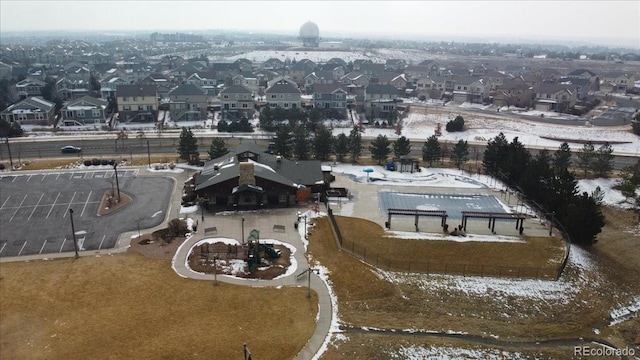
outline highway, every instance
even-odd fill
[[[49,158],[90,159],[94,158],[107,159],[125,159],[149,153],[153,156],[177,156],[177,147],[179,140],[179,133],[164,134],[160,137],[156,136],[145,138],[131,138],[117,141],[115,134],[107,135],[52,137],[42,137],[37,139],[27,138],[9,139],[8,145],[5,138],[0,147],[0,161],[8,165],[10,148],[12,162],[16,163],[28,159],[40,159]],[[241,141],[252,141],[266,148],[271,135],[265,134],[234,134],[234,137],[225,137],[228,149],[233,150]],[[483,154],[486,146],[486,142],[469,142],[470,150],[469,160],[464,168],[481,164]],[[640,158],[636,155],[619,155],[615,157],[614,169],[619,170],[632,165]],[[202,135],[196,133],[200,152],[204,158],[211,142],[215,136],[210,134]],[[422,147],[425,141],[412,141],[412,150],[409,156],[422,159]],[[61,148],[68,145],[82,147],[82,152],[74,154],[61,154]],[[370,156],[369,147],[372,138],[363,138],[363,156]],[[528,147],[533,156],[542,148]],[[454,143],[448,143],[447,146],[450,150]],[[548,149],[553,152],[558,149]],[[580,149],[573,149],[574,153]]]

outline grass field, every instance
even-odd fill
[[[317,298],[315,294],[309,300],[306,288],[256,288],[191,280],[178,277],[171,268],[169,260],[152,260],[137,254],[117,254],[119,255],[58,260],[3,263],[0,267],[0,359],[242,359],[243,342],[247,344],[256,359],[280,359],[293,358],[304,345],[314,330],[317,311]]]

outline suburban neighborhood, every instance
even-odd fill
[[[327,36],[314,21],[302,21],[295,35],[230,32],[145,31],[133,35],[107,32],[84,36],[31,36],[16,34],[0,37],[0,358],[84,359],[89,358],[397,359],[581,359],[590,357],[631,359],[640,354],[640,256],[638,251],[640,196],[640,48],[426,41]]]

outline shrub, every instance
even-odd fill
[[[100,165],[101,163],[100,159],[95,158],[91,160],[92,165]]]
[[[183,236],[188,232],[187,225],[186,221],[182,220],[176,218],[169,221],[168,226],[168,232],[174,236]]]
[[[450,121],[446,124],[446,129],[448,132],[452,132],[463,131],[464,127],[464,120],[462,116],[458,115],[454,120]]]
[[[92,165],[92,161],[90,160],[84,160],[84,165],[86,166],[90,166]]]
[[[5,165],[1,163],[0,164],[0,170],[4,170],[5,169]]]
[[[101,161],[101,165],[107,165],[109,164],[109,160],[105,159],[102,159]]]

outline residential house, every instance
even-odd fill
[[[352,69],[350,70],[361,72],[361,66],[365,64],[370,64],[374,63],[370,60],[366,59],[357,59],[353,61]]]
[[[385,63],[385,67],[392,70],[392,71],[401,73],[407,65],[406,61],[402,59],[387,59]]]
[[[324,64],[328,64],[326,65],[332,64],[338,66],[345,67],[347,66],[347,62],[344,60],[340,58],[335,57],[330,59]]]
[[[411,81],[416,86],[416,80],[420,78],[426,78],[431,76],[431,67],[427,65],[409,65],[404,69],[404,73],[408,81]],[[432,74],[435,75],[437,74]]]
[[[314,86],[313,93],[314,108],[325,109],[333,109],[346,112],[347,106],[347,91],[339,84],[319,84]]]
[[[119,120],[122,123],[137,122],[155,122],[157,118],[158,108],[159,107],[157,89],[156,85],[119,85],[116,90],[116,98],[118,106]]]
[[[297,109],[301,108],[301,92],[296,86],[286,81],[281,81],[274,84],[265,90],[265,100],[271,108],[280,107],[286,109]]]
[[[522,82],[510,80],[506,82],[496,89],[494,96],[493,102],[495,106],[499,107],[508,106],[506,107],[514,106],[520,108],[528,108],[533,106],[533,101],[535,94],[533,87]]]
[[[156,73],[150,74],[142,80],[137,83],[140,85],[146,85],[155,86],[157,90],[157,95],[161,100],[167,97],[169,92],[173,87],[172,81],[166,76],[162,74]]]
[[[377,76],[385,71],[385,64],[381,63],[363,63],[360,67],[360,72],[371,77]]]
[[[253,67],[253,62],[250,60],[245,58],[241,58],[234,61],[234,62],[237,66],[240,72],[247,72],[252,71]]]
[[[102,125],[107,124],[108,115],[105,111],[109,102],[105,99],[96,98],[91,96],[82,96],[84,97],[69,101],[61,110],[61,125],[66,126]]]
[[[275,58],[271,58],[265,61],[264,61],[262,65],[262,69],[269,70],[280,70],[284,69],[285,64],[282,60]]]
[[[341,81],[343,84],[350,85],[354,85],[359,87],[363,87],[367,86],[371,84],[371,80],[370,76],[365,75],[359,72],[354,71],[347,74],[343,77],[342,76]]]
[[[565,76],[567,78],[575,78],[586,79],[591,81],[595,81],[598,77],[597,74],[590,70],[586,69],[577,69],[572,71]]]
[[[9,106],[0,113],[0,118],[9,123],[17,122],[21,125],[48,125],[53,123],[55,112],[55,103],[45,100],[38,96],[35,96],[26,98],[19,102]]]
[[[201,198],[206,199],[209,207],[217,209],[232,209],[237,210],[282,207],[287,207],[308,200],[312,193],[324,193],[326,188],[320,160],[294,161],[275,155],[265,153],[264,149],[253,143],[245,141],[238,146],[234,153],[206,162],[203,169],[194,176],[196,194]]]
[[[614,71],[601,74],[600,79],[601,83],[607,83],[616,84],[612,92],[617,93],[625,94],[627,90],[628,90],[634,87],[635,80],[634,76],[624,72]]]
[[[28,97],[37,96],[42,96],[42,90],[46,84],[44,81],[39,80],[30,78],[27,78],[22,80],[15,84],[16,93],[19,99],[24,99]]]
[[[175,80],[179,83],[183,82],[192,75],[200,71],[207,71],[206,66],[202,66],[199,62],[193,62],[191,63],[185,63],[172,70],[171,74]]]
[[[555,82],[563,76],[563,74],[559,71],[555,69],[549,68],[541,68],[530,73],[538,79],[538,81],[555,83],[553,82]]]
[[[119,76],[115,75],[109,75],[100,81],[101,89],[100,88],[101,97],[104,99],[108,99],[112,97],[115,98],[116,94],[116,90],[119,85],[130,85],[129,81]]]
[[[64,100],[68,100],[77,99],[92,93],[91,88],[91,84],[87,81],[80,79],[73,80],[66,77],[63,77],[56,81],[55,86],[56,91],[59,97]]]
[[[385,72],[378,74],[377,79],[378,80],[377,84],[382,85],[390,85],[403,90],[407,88],[407,80],[405,74],[401,74],[389,72]]]
[[[377,117],[385,118],[390,112],[395,112],[397,99],[401,94],[396,87],[389,85],[369,85],[364,88],[364,110],[367,114],[372,113]]]
[[[300,86],[304,86],[305,77],[311,73],[315,70],[315,63],[309,60],[305,61],[301,60],[292,65],[288,70],[287,73],[290,78]]]
[[[83,66],[73,66],[71,67],[65,67],[66,73],[65,77],[73,82],[78,82],[89,83],[91,78],[91,71],[87,67]]]
[[[509,76],[514,77],[522,76],[523,75],[527,75],[531,73],[531,68],[527,66],[517,65],[507,65],[505,68],[504,73]]]
[[[259,82],[257,77],[253,74],[246,72],[233,76],[232,80],[234,85],[241,85],[247,88],[252,91],[253,96],[257,95],[259,88]]]
[[[315,71],[305,77],[305,89],[307,94],[313,93],[313,89],[315,85],[322,84],[332,84],[336,82],[334,75],[332,71]]]
[[[576,100],[583,101],[587,100],[589,93],[592,89],[593,84],[592,84],[590,79],[585,78],[581,78],[575,77],[577,78],[562,78],[558,80],[558,84],[574,85],[576,89]]]
[[[486,70],[481,77],[485,79],[488,84],[490,84],[490,91],[494,91],[498,88],[503,85],[505,81],[508,81],[511,77],[495,70]]]
[[[488,100],[490,92],[490,84],[487,79],[468,76],[461,76],[456,79],[453,92],[453,101],[460,103],[468,102],[475,103],[482,103]]]
[[[254,98],[251,90],[241,85],[233,85],[226,87],[220,92],[219,96],[221,104],[222,115],[224,119],[238,120],[243,117],[251,118],[254,112]]]
[[[429,76],[427,77],[421,77],[416,79],[414,84],[416,92],[416,96],[423,96],[428,97],[434,99],[440,99],[444,93],[446,78],[442,76]]]
[[[198,121],[207,119],[208,96],[206,91],[196,85],[188,84],[183,84],[169,91],[167,96],[169,100],[168,106],[171,120],[175,122],[184,121]]]
[[[181,66],[186,62],[185,59],[177,55],[165,55],[167,56],[163,56],[160,60],[161,69],[162,71],[171,70],[175,69]]]
[[[543,111],[551,111],[565,113],[571,110],[575,106],[576,100],[576,89],[574,85],[568,85],[553,83],[540,83],[534,86],[535,97],[534,101],[536,110]]]
[[[205,90],[210,97],[217,95],[217,88],[218,82],[216,77],[216,73],[212,71],[200,71],[193,74],[186,79],[185,83],[197,86]]]

